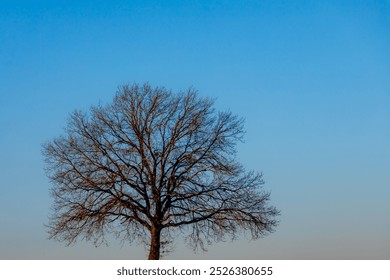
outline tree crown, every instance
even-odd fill
[[[195,248],[203,248],[212,240],[219,241],[227,234],[234,238],[240,231],[248,231],[254,240],[273,230],[277,223],[275,219],[279,212],[273,206],[268,206],[269,194],[262,189],[263,181],[260,173],[246,171],[236,158],[236,145],[243,137],[243,120],[229,112],[217,112],[213,107],[214,101],[208,98],[201,98],[193,88],[176,94],[161,87],[152,88],[148,83],[142,86],[135,84],[120,87],[110,105],[92,107],[89,113],[76,111],[71,114],[64,134],[43,145],[43,153],[46,161],[47,173],[53,184],[51,191],[54,201],[49,231],[51,237],[71,243],[81,236],[99,243],[104,240],[104,235],[108,230],[129,241],[139,239],[151,246],[158,243],[157,250],[172,242],[172,231],[178,229],[187,234],[187,241]]]

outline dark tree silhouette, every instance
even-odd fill
[[[270,194],[262,190],[263,181],[261,173],[247,172],[235,158],[235,145],[243,137],[243,121],[229,112],[217,112],[213,107],[214,102],[207,98],[200,98],[194,88],[177,94],[162,88],[153,88],[147,84],[140,86],[136,84],[120,87],[112,103],[106,106],[92,107],[89,113],[75,111],[71,115],[63,135],[43,145],[43,153],[46,163],[47,174],[53,184],[51,191],[54,201],[48,226],[50,237],[71,244],[81,237],[99,244],[105,241],[105,232],[117,233],[117,237],[130,242],[137,239],[149,246],[149,259],[159,259],[165,248],[173,241],[172,232],[179,229],[191,246],[204,249],[206,244],[223,239],[225,235],[235,238],[242,231],[249,232],[252,239],[256,239],[274,230],[277,223],[278,210],[268,204]]]

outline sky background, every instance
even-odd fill
[[[264,172],[265,190],[272,191],[271,204],[281,210],[280,223],[275,233],[256,241],[243,237],[233,243],[228,240],[208,247],[208,252],[195,254],[178,238],[174,251],[166,259],[390,259],[390,1],[59,1],[0,1],[0,259],[145,259],[147,255],[142,246],[129,246],[112,239],[108,246],[95,247],[89,243],[81,242],[71,247],[49,239],[45,227],[50,209],[49,182],[45,176],[41,144],[61,134],[70,112],[76,109],[87,110],[90,106],[111,101],[119,84],[149,82],[154,86],[163,86],[174,91],[195,87],[201,96],[215,97],[218,110],[229,110],[245,118],[246,141],[238,146],[238,157],[246,168]]]

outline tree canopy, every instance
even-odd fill
[[[120,86],[111,104],[92,107],[89,112],[76,111],[71,114],[64,133],[43,145],[43,153],[46,163],[46,172],[52,183],[51,193],[54,201],[48,226],[50,237],[71,244],[81,237],[99,244],[104,241],[105,233],[115,233],[117,237],[130,242],[136,240],[144,242],[149,248],[149,259],[159,259],[173,239],[173,232],[178,230],[193,248],[204,248],[209,242],[222,240],[226,235],[234,238],[242,232],[249,232],[252,239],[256,239],[274,230],[279,212],[275,207],[268,205],[270,194],[263,190],[262,173],[247,171],[236,159],[236,144],[244,138],[243,120],[230,112],[215,111],[213,100],[199,96],[195,89],[174,93],[162,87],[152,87],[148,84],[140,85],[134,84]]]

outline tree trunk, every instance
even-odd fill
[[[151,236],[150,249],[149,253],[148,260],[159,260],[160,258],[160,241],[161,229],[154,227],[152,227],[151,230]]]

